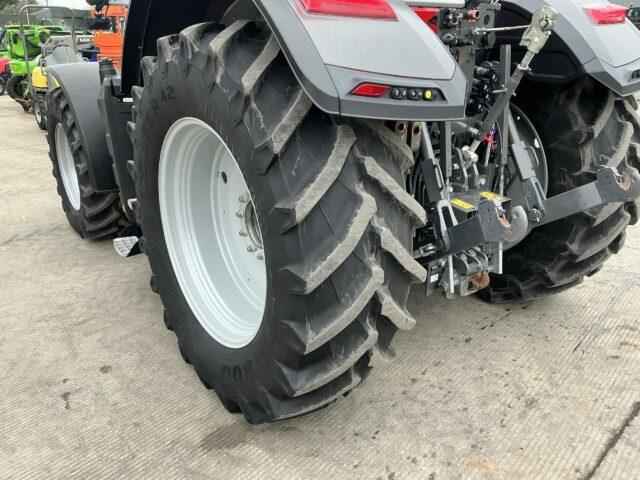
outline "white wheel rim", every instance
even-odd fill
[[[61,123],[57,123],[55,134],[56,149],[56,153],[58,161],[58,166],[68,201],[73,209],[79,211],[81,206],[80,197],[80,191],[78,177],[71,149],[65,130]]]
[[[42,117],[38,103],[36,102],[34,105],[34,115],[37,123],[40,124],[42,119]]]
[[[251,196],[242,172],[227,145],[209,125],[195,118],[182,118],[172,126],[165,137],[160,156],[158,181],[160,210],[165,241],[176,277],[189,306],[204,329],[218,342],[229,348],[242,348],[253,340],[261,325],[266,300],[267,278],[262,239],[256,219]]]

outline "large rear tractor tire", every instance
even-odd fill
[[[626,179],[630,172],[640,167],[640,118],[637,112],[637,103],[633,97],[621,98],[595,80],[584,77],[566,85],[550,86],[528,83],[523,85],[516,101],[531,120],[540,135],[546,152],[549,174],[549,196],[557,195],[594,181],[599,170],[605,167],[615,167]],[[634,203],[622,204],[608,204],[536,229],[520,244],[505,254],[505,275],[492,275],[491,287],[483,292],[484,297],[493,301],[526,299],[564,291],[581,283],[584,279],[597,273],[608,259],[623,247],[627,227],[638,222],[638,205]]]
[[[412,151],[381,122],[348,121],[317,110],[300,87],[270,31],[262,24],[238,20],[227,28],[217,24],[200,24],[158,41],[158,58],[143,58],[144,89],[134,88],[134,121],[131,125],[139,218],[144,234],[143,244],[153,272],[152,284],[164,303],[166,325],[175,332],[183,358],[191,364],[206,387],[214,389],[229,412],[242,412],[250,423],[260,423],[304,414],[326,406],[358,385],[374,365],[391,357],[390,341],[398,329],[409,329],[416,323],[405,307],[411,283],[425,280],[426,272],[411,256],[414,229],[426,221],[425,212],[402,188],[413,161]]]
[[[119,203],[119,196],[117,192],[101,193],[92,188],[88,172],[85,147],[78,129],[76,120],[62,89],[57,89],[49,94],[47,109],[47,137],[50,149],[50,156],[53,166],[53,175],[57,183],[57,190],[62,202],[63,209],[72,227],[82,238],[89,239],[113,238],[128,223]]]

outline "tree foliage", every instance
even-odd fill
[[[7,13],[14,14],[18,12],[22,6],[35,3],[35,0],[0,0],[0,13]]]
[[[17,0],[0,0],[0,11],[1,11],[8,7],[14,6],[17,2]]]

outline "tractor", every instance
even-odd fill
[[[122,49],[122,28],[126,11],[126,6],[111,7],[106,9],[106,15],[93,9],[89,21],[90,34],[84,34],[77,28],[78,18],[72,9],[65,7],[55,7],[58,11],[63,10],[72,20],[71,30],[64,27],[47,27],[46,34],[40,33],[37,40],[41,51],[37,51],[30,25],[24,25],[24,18],[29,18],[29,12],[37,11],[39,14],[46,10],[53,11],[53,7],[43,7],[36,5],[26,5],[20,11],[19,18],[18,37],[13,38],[21,43],[26,55],[22,55],[21,65],[26,69],[13,74],[16,93],[14,97],[28,113],[33,111],[36,122],[42,130],[46,130],[46,120],[45,97],[50,88],[55,86],[55,82],[47,77],[47,68],[53,65],[75,63],[100,59],[106,56],[113,57],[114,49]]]
[[[98,52],[97,56],[98,60],[105,58],[110,58],[119,72],[121,65],[124,30],[126,20],[128,4],[128,0],[118,2],[114,1],[109,4],[102,7],[91,6],[91,17],[88,23],[89,30],[93,31],[95,48]]]
[[[638,222],[640,187],[640,120],[634,95],[640,92],[640,33],[627,18],[627,8],[593,0],[183,0],[131,0],[120,72],[110,60],[50,67],[58,86],[47,95],[47,134],[58,193],[70,225],[84,239],[111,239],[122,258],[145,254],[152,270],[150,285],[164,305],[164,324],[176,334],[178,349],[207,388],[215,392],[226,409],[255,425],[315,412],[344,396],[394,358],[392,340],[399,330],[411,330],[417,322],[407,307],[409,292],[454,299],[474,294],[489,302],[527,301],[569,290],[598,273],[610,257],[623,249],[627,227]],[[108,0],[89,2],[104,8]]]
[[[42,45],[53,35],[69,34],[64,26],[42,25],[22,25],[8,25],[2,33],[0,40],[4,56],[10,59],[9,65],[11,76],[5,81],[6,91],[9,96],[21,105],[26,112],[33,112],[34,104],[30,97],[28,76],[37,66],[36,58],[40,55]]]
[[[12,62],[11,69],[11,78],[7,84],[10,96],[20,104],[26,112],[33,112],[37,124],[42,130],[46,130],[46,118],[45,97],[51,87],[56,88],[55,81],[47,76],[47,67],[56,64],[82,63],[85,59],[83,55],[90,57],[94,54],[92,35],[83,35],[76,30],[76,15],[72,9],[65,7],[56,7],[69,14],[72,19],[71,30],[62,25],[58,26],[50,25],[51,20],[43,20],[41,25],[37,27],[26,25],[24,20],[29,18],[29,13],[35,10],[39,13],[54,9],[50,7],[41,7],[37,5],[26,5],[21,8],[19,15],[19,25],[15,27],[10,42],[14,46],[9,48],[20,58]]]
[[[0,55],[0,96],[4,95],[6,91],[6,84],[9,79],[11,75],[10,71],[9,58]]]

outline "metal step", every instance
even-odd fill
[[[140,247],[140,239],[136,236],[128,236],[114,239],[113,242],[114,247],[119,256],[126,258],[132,257],[142,253]]]

